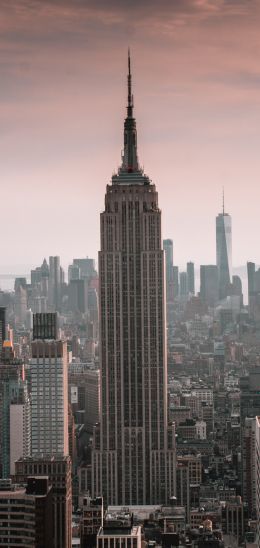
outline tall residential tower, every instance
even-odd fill
[[[164,268],[164,257],[161,234],[161,212],[158,206],[158,196],[155,186],[140,168],[137,153],[136,121],[133,116],[133,98],[131,88],[130,56],[128,62],[128,98],[127,115],[124,126],[124,151],[121,165],[117,174],[112,176],[112,183],[107,186],[104,211],[101,215],[101,250],[99,254],[100,289],[100,347],[101,369],[101,409],[100,424],[95,430],[92,458],[93,484],[93,496],[103,495],[106,503],[117,505],[167,503],[175,490],[175,469],[174,426],[168,424]]]

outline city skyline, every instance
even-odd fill
[[[13,214],[12,229],[3,244],[4,265],[1,271],[16,264],[29,269],[46,255],[60,255],[64,264],[68,263],[71,256],[96,256],[99,245],[97,213],[101,212],[103,197],[103,181],[109,178],[111,165],[116,170],[120,163],[121,131],[121,112],[125,104],[124,71],[126,50],[130,43],[135,76],[134,81],[137,98],[135,108],[139,122],[139,146],[145,169],[152,173],[160,193],[164,213],[163,238],[172,238],[174,242],[174,263],[183,265],[190,259],[197,264],[215,264],[215,217],[221,210],[221,186],[225,185],[226,207],[233,220],[233,263],[239,267],[249,260],[259,262],[256,255],[258,224],[257,215],[259,168],[258,163],[259,113],[259,41],[258,37],[259,7],[256,2],[206,2],[186,1],[176,8],[166,1],[160,7],[160,14],[155,2],[149,12],[146,2],[126,4],[123,9],[117,1],[109,3],[77,2],[55,1],[42,4],[37,1],[7,2],[1,0],[2,56],[0,60],[3,83],[0,94],[2,131],[1,162],[3,203],[11,205]],[[10,227],[9,206],[2,213],[4,225]],[[30,238],[30,246],[19,246],[18,233],[23,240]],[[43,215],[48,211],[48,223],[39,223],[39,212]],[[37,239],[32,236],[37,225]]]

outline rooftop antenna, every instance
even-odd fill
[[[225,196],[224,191],[224,187],[223,185],[222,194],[222,204],[223,216],[225,213]]]

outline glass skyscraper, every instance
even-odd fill
[[[232,225],[231,216],[224,211],[224,200],[223,203],[223,211],[216,218],[216,258],[218,271],[219,293],[219,298],[223,299],[230,294],[230,285],[232,282]]]

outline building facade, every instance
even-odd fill
[[[67,455],[69,451],[68,444],[68,389],[67,356],[67,343],[60,340],[38,338],[32,341],[32,356],[30,365],[31,385],[31,405],[32,427],[32,455],[40,454],[63,455]],[[41,329],[38,324],[38,333],[35,327],[34,330],[35,336],[40,335]],[[53,332],[53,326],[55,322],[50,322],[50,331]],[[42,320],[45,324],[45,314],[41,314]],[[52,316],[52,314],[47,314],[46,316]]]

